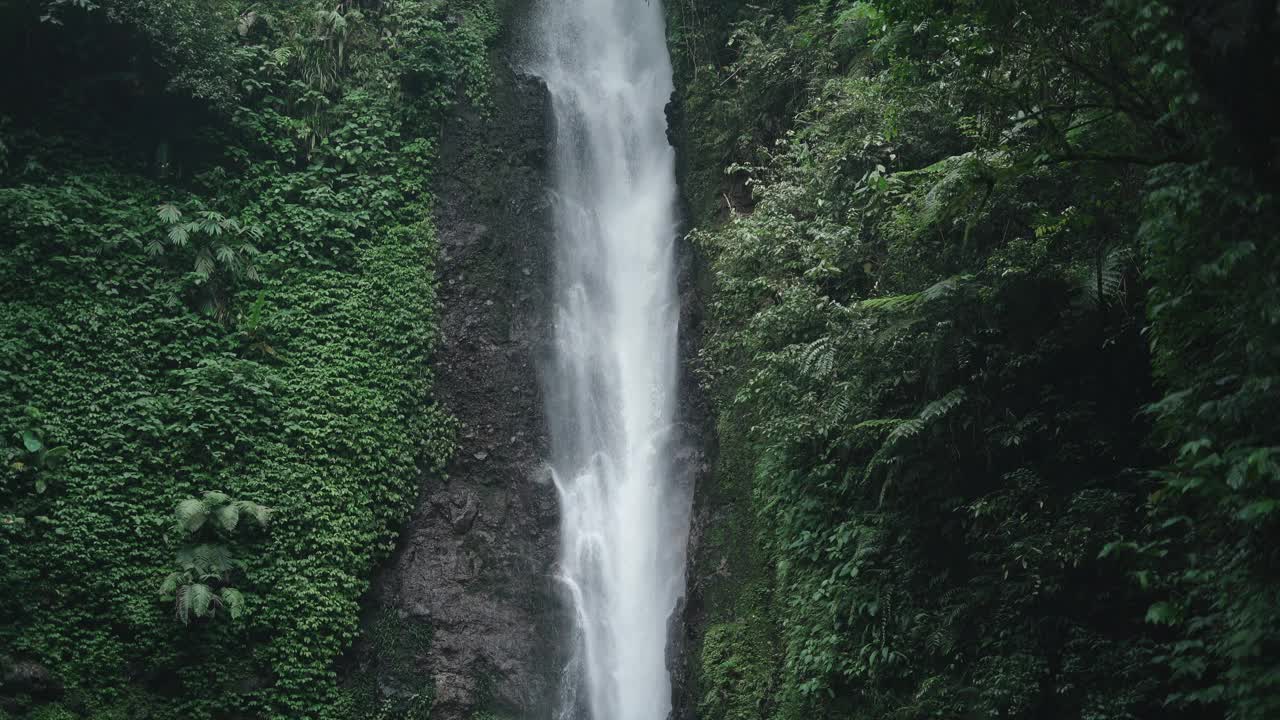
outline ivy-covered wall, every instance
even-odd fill
[[[357,635],[358,601],[421,489],[439,481],[454,444],[455,423],[433,400],[431,357],[438,343],[431,185],[441,120],[460,93],[481,103],[489,82],[489,45],[499,28],[495,8],[487,0],[312,3],[140,2],[15,3],[0,6],[5,74],[0,127],[0,452],[0,716],[19,718],[312,718],[369,717],[373,711],[338,687],[334,663]],[[178,565],[183,535],[173,528],[177,503],[213,490],[270,509],[267,527],[236,533],[232,569],[216,578],[244,594],[243,612],[179,620],[160,584]]]

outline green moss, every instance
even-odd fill
[[[28,714],[29,720],[75,720],[76,715],[58,704],[53,704],[39,706]]]
[[[770,717],[780,670],[775,627],[771,618],[773,567],[752,498],[755,475],[749,446],[734,418],[725,415],[718,422],[718,453],[714,480],[699,489],[698,506],[708,509],[713,519],[695,559],[700,592],[710,620],[695,653],[694,678],[698,714],[705,720],[751,720]]]
[[[711,625],[706,631],[700,654],[700,677],[699,688],[702,694],[698,703],[699,717],[705,720],[756,720],[767,717],[776,679],[775,652],[769,637],[771,630],[766,618],[753,614],[739,621]]]

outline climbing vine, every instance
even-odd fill
[[[24,600],[0,608],[0,661],[9,680],[0,690],[0,714],[17,717],[365,717],[369,710],[345,699],[334,664],[358,632],[358,603],[377,561],[386,555],[422,484],[438,482],[453,445],[454,422],[432,399],[431,355],[437,343],[430,185],[440,123],[459,96],[482,102],[498,16],[489,2],[300,3],[268,6],[227,2],[18,4],[3,9],[4,24],[30,41],[3,44],[11,66],[44,66],[49,81],[6,80],[13,103],[0,126],[0,306],[0,419],[5,467],[0,486],[0,595]],[[247,518],[267,518],[255,508],[270,508],[270,528],[258,529]]]

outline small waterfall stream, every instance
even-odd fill
[[[540,0],[533,24],[533,69],[549,86],[556,126],[553,187],[555,232],[554,355],[545,374],[553,453],[550,462],[562,509],[559,575],[575,619],[572,659],[564,670],[558,720],[665,720],[670,709],[670,681],[665,661],[668,619],[682,594],[689,507],[688,493],[672,480],[671,454],[675,439],[679,303],[675,285],[676,194],[673,151],[667,140],[664,107],[673,89],[660,0]]]

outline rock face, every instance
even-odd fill
[[[431,720],[464,720],[481,711],[520,717],[550,717],[563,658],[558,597],[551,575],[557,552],[557,500],[543,463],[548,451],[536,361],[549,337],[546,297],[550,267],[546,167],[550,128],[549,98],[540,80],[518,74],[506,61],[498,61],[489,109],[462,109],[446,128],[437,185],[443,346],[436,359],[438,397],[462,424],[458,450],[443,484],[431,480],[402,536],[397,550],[375,582],[366,616],[366,630],[353,655],[352,685],[364,681],[382,705],[390,705],[398,716],[411,717],[430,709]]]
[[[702,547],[701,538],[711,518],[703,495],[712,478],[715,449],[715,432],[712,408],[699,383],[697,373],[698,353],[703,333],[703,291],[709,284],[706,267],[697,250],[683,235],[676,245],[677,285],[681,306],[679,339],[680,367],[679,412],[682,442],[672,465],[693,499],[686,550],[686,588],[684,596],[668,620],[667,668],[671,675],[672,701],[671,720],[694,720],[692,664],[697,661],[689,656],[697,644],[697,633],[705,622],[697,572]],[[669,125],[668,138],[677,151],[677,175],[683,191],[686,157],[680,142],[679,130],[683,121],[681,105],[675,95],[665,110]],[[682,215],[687,231],[691,210],[683,202]]]
[[[705,262],[694,245],[683,237],[676,245],[678,291],[681,304],[679,347],[681,362],[680,414],[683,444],[677,456],[675,467],[689,487],[692,503],[686,550],[686,586],[684,596],[668,620],[667,666],[671,679],[672,700],[669,720],[696,720],[698,651],[707,620],[703,578],[710,550],[705,540],[708,530],[719,523],[714,474],[718,451],[714,410],[698,379],[698,355],[704,331],[704,295],[710,291],[711,282]],[[668,125],[668,140],[677,152],[677,181],[680,187],[684,225],[682,235],[692,229],[693,210],[689,203],[688,175],[690,159],[685,141],[685,113],[679,88],[681,78],[677,77],[677,88],[665,109]]]

